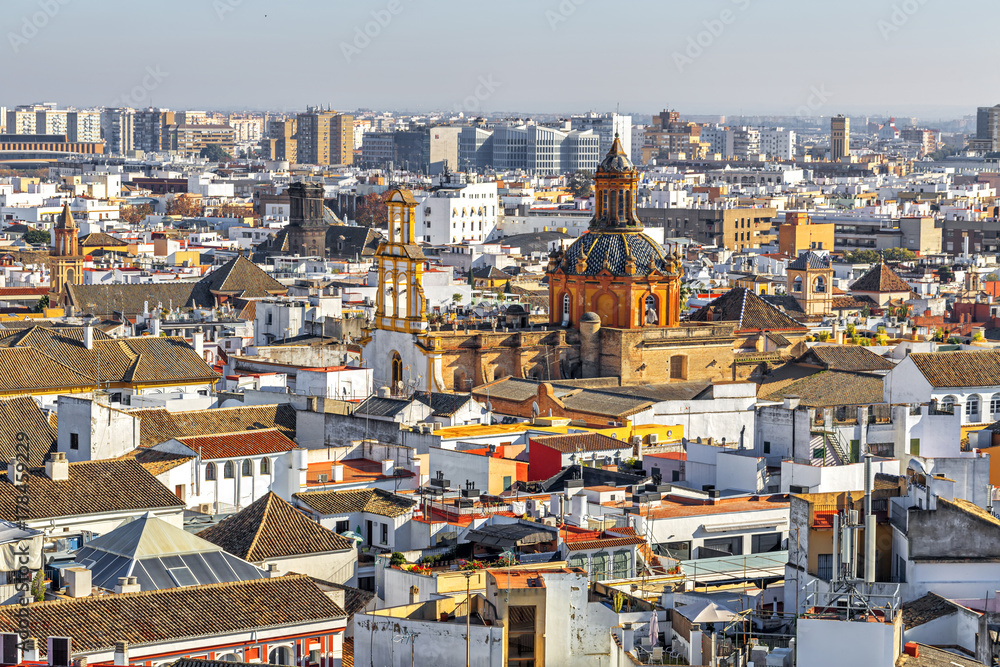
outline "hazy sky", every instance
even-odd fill
[[[3,0],[5,34],[0,49],[4,75],[0,106],[46,100],[82,107],[120,103],[198,109],[299,109],[308,104],[328,104],[337,109],[369,108],[408,110],[451,109],[567,113],[592,110],[654,113],[667,106],[685,113],[760,113],[828,115],[844,112],[955,118],[999,102],[1000,74],[988,28],[1000,14],[1000,7],[992,0],[840,0],[834,3],[809,0],[507,0],[500,2],[440,0]]]

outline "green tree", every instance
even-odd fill
[[[844,255],[844,261],[848,263],[866,263],[870,264],[878,262],[881,257],[877,251],[869,249],[857,250],[846,252]]]
[[[50,233],[46,231],[37,229],[30,229],[22,235],[22,239],[27,243],[34,245],[44,244],[49,246],[51,239]]]
[[[452,302],[457,305],[458,304],[462,302],[463,298],[462,294],[460,293],[454,293],[452,297]]]
[[[45,586],[44,571],[41,567],[36,573],[32,583],[32,594],[35,602],[40,602],[45,600]]]
[[[948,283],[953,282],[955,278],[954,271],[950,267],[946,266],[942,266],[938,271],[938,275],[940,283]]]
[[[890,248],[883,251],[883,256],[887,261],[900,262],[913,261],[916,257],[915,253],[905,248]]]
[[[587,170],[579,170],[570,176],[568,183],[568,187],[575,197],[580,198],[590,197],[593,192],[593,174]]]
[[[390,562],[390,566],[399,566],[404,564],[407,562],[404,555],[401,552],[395,551],[391,553]]]
[[[49,299],[48,295],[44,295],[39,299],[34,308],[34,312],[39,313],[44,312],[45,309],[49,307]]]
[[[220,146],[216,144],[208,144],[200,152],[200,157],[206,158],[211,162],[221,162],[230,160],[233,157]]]

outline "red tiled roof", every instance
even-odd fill
[[[223,434],[213,434],[189,437],[176,438],[195,451],[201,451],[202,459],[216,459],[243,456],[251,456],[283,452],[298,448],[295,443],[275,428],[264,429]]]
[[[573,551],[614,548],[641,544],[645,542],[644,538],[637,536],[629,536],[625,537],[612,537],[601,539],[571,541],[565,542],[567,549]]]

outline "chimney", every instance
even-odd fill
[[[787,410],[794,410],[798,408],[800,404],[800,397],[796,395],[788,395],[784,397],[784,408]]]
[[[27,638],[22,641],[21,646],[23,653],[23,660],[33,662],[38,660],[37,641],[33,638]]]
[[[149,321],[149,329],[150,335],[155,336],[160,336],[160,326],[161,324],[160,315],[158,311]]]
[[[334,482],[343,482],[344,478],[343,469],[343,465],[338,463],[332,465],[331,470],[331,480]]]
[[[270,578],[275,578],[281,576],[280,572],[279,572],[277,563],[270,563],[266,565],[267,576]]]
[[[123,641],[124,642],[116,642],[114,650],[114,665],[117,667],[126,667],[129,663],[129,647],[128,643]]]
[[[192,346],[199,357],[204,359],[204,332],[200,326],[192,335]]]
[[[389,476],[393,474],[394,465],[394,461],[390,459],[382,460],[382,475]]]
[[[91,571],[84,567],[72,567],[63,570],[63,575],[67,583],[67,593],[69,597],[76,598],[89,597],[92,592],[92,582]]]
[[[630,621],[623,624],[622,649],[626,652],[631,652],[634,648],[634,630]]]
[[[117,585],[115,586],[114,593],[119,594],[139,592],[141,589],[136,577],[119,577]]]
[[[9,482],[14,485],[20,485],[23,481],[23,475],[26,469],[26,465],[16,457],[10,459],[7,472]]]
[[[84,325],[83,336],[83,341],[86,349],[92,350],[94,345],[94,328],[92,322],[88,322]]]
[[[88,660],[86,657],[81,657],[73,660],[72,663],[73,667],[86,667]]]
[[[69,465],[64,452],[53,452],[45,464],[46,474],[52,481],[68,481]]]
[[[391,397],[391,391],[389,387],[380,387],[378,391],[379,392],[379,396],[383,398],[387,398]]]

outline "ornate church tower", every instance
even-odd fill
[[[586,313],[595,313],[601,326],[625,329],[678,326],[680,317],[680,253],[676,250],[671,254],[645,234],[635,211],[639,174],[627,157],[616,133],[613,145],[595,173],[595,213],[588,230],[563,253],[557,252],[550,256],[548,271],[550,324],[579,327],[581,321],[590,322],[592,318],[583,318]]]
[[[49,303],[53,306],[65,302],[65,286],[69,284],[82,284],[83,257],[79,255],[79,249],[78,229],[70,211],[69,203],[65,201],[63,209],[58,217],[57,224],[54,230],[54,247],[51,264]]]
[[[389,193],[387,201],[388,217],[388,239],[381,243],[376,254],[379,287],[376,308],[376,328],[407,333],[419,333],[427,330],[426,302],[423,289],[423,274],[426,258],[415,240],[416,202],[409,190],[395,189]]]

